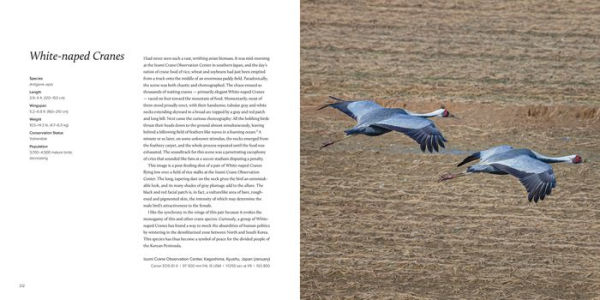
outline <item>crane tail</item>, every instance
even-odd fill
[[[329,103],[325,104],[319,107],[317,110],[321,110],[334,104],[337,104],[335,103]],[[330,96],[328,97],[338,102],[344,102],[347,101],[333,96]]]
[[[459,167],[465,164],[478,159],[480,158],[480,152],[477,152],[465,158],[462,162],[457,165],[457,167]]]
[[[330,106],[332,104],[327,103],[329,104],[325,104],[319,107],[317,110],[321,110],[325,108]]]

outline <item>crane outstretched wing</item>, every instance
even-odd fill
[[[439,146],[445,148],[444,142],[448,142],[447,141],[435,126],[433,122],[427,119],[419,117],[401,114],[397,114],[392,117],[372,124],[372,126],[376,126],[401,132],[407,135],[419,143],[422,151],[426,149],[430,152],[434,151],[439,151]]]
[[[463,165],[474,160],[479,159],[483,161],[495,154],[496,154],[508,151],[513,149],[513,147],[508,145],[502,145],[494,147],[481,151],[473,153],[473,154],[467,157],[460,163],[456,166],[458,167]]]
[[[371,100],[346,101],[335,97],[329,97],[339,102],[324,105],[317,110],[322,109],[326,107],[332,107],[341,111],[352,118],[358,120],[364,115],[370,111],[383,107]]]
[[[525,187],[528,193],[528,200],[531,201],[538,202],[538,200],[544,200],[546,195],[550,195],[552,190],[556,185],[556,180],[551,166],[550,165],[533,158],[526,155],[520,155],[513,158],[492,163],[491,166],[518,178]]]

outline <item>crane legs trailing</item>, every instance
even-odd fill
[[[465,170],[465,172],[454,174],[449,173],[441,175],[439,179],[438,178],[438,182],[442,182],[443,181],[452,179],[464,176],[473,173],[466,172]]]

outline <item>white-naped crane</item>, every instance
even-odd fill
[[[324,143],[322,144],[321,149],[343,140],[345,138],[361,134],[369,136],[378,136],[393,131],[400,131],[419,143],[422,151],[426,149],[430,152],[434,151],[439,151],[439,147],[445,148],[444,142],[448,142],[441,133],[435,126],[433,122],[427,119],[431,117],[455,117],[445,109],[439,109],[429,113],[421,114],[411,112],[401,108],[386,108],[379,105],[371,100],[364,100],[348,101],[331,96],[329,97],[337,102],[324,105],[318,110],[328,107],[332,107],[339,110],[357,121],[357,125],[352,128],[345,131],[345,137],[341,139]]]
[[[537,202],[544,199],[546,195],[550,195],[552,190],[556,185],[556,181],[552,167],[548,164],[563,162],[577,164],[582,162],[581,156],[577,155],[572,155],[557,157],[551,157],[542,155],[529,149],[516,149],[507,145],[502,145],[482,151],[474,153],[466,158],[456,166],[461,166],[472,161],[479,159],[478,163],[468,167],[463,173],[442,175],[438,181],[444,181],[466,175],[477,173],[487,173],[501,175],[509,174],[517,177],[527,190],[529,201]]]

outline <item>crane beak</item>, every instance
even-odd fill
[[[460,119],[459,117],[454,114],[450,114],[449,117],[453,118]]]

